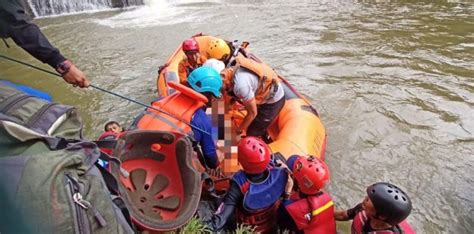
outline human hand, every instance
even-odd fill
[[[238,129],[237,131],[236,129],[236,136],[235,138],[237,142],[240,142],[241,139],[245,137],[246,137],[246,132]]]
[[[285,195],[289,196],[288,197],[292,194],[294,183],[294,181],[291,176],[289,176],[285,187]]]
[[[219,139],[216,143],[216,149],[217,147],[216,154],[217,152],[218,161],[221,162],[225,159],[225,146],[221,145],[220,140]]]
[[[68,83],[72,84],[74,86],[78,86],[82,88],[86,88],[90,86],[90,82],[87,79],[83,72],[77,68],[74,64],[71,64],[69,71],[62,76],[64,80]]]
[[[246,131],[239,128],[237,128],[236,133],[238,135],[242,137],[244,137],[246,135]]]

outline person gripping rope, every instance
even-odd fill
[[[31,55],[44,63],[48,64],[56,70],[63,78],[68,83],[83,88],[88,87],[90,83],[82,71],[77,68],[72,62],[64,57],[57,48],[53,47],[37,25],[31,22],[22,4],[19,0],[2,0],[0,3],[0,36],[3,40],[6,38],[12,38],[15,43]]]

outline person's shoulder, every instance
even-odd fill
[[[235,71],[235,73],[234,77],[237,78],[249,78],[247,77],[257,78],[257,76],[252,72],[244,68],[241,67],[239,68]]]
[[[202,108],[200,108],[196,110],[194,115],[197,116],[202,117],[206,117],[207,119],[207,115],[204,109]]]
[[[181,65],[187,64],[188,62],[188,60],[186,56],[183,56],[179,63]]]
[[[202,125],[208,125],[210,122],[209,118],[205,112],[202,108],[200,108],[196,110],[191,121],[193,124]]]

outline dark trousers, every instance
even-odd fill
[[[248,136],[255,136],[257,137],[264,136],[270,124],[275,118],[279,113],[283,107],[285,102],[285,98],[283,97],[278,101],[271,104],[263,104],[257,106],[257,115],[251,123],[248,128],[246,134]]]

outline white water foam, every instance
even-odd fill
[[[27,0],[28,3],[35,17],[47,17],[74,14],[85,12],[93,12],[111,9],[112,4],[111,0],[49,0]]]
[[[106,19],[94,20],[98,24],[114,28],[119,27],[130,28],[143,27],[147,27],[159,25],[169,25],[192,21],[199,17],[198,14],[192,13],[191,9],[199,9],[191,4],[206,3],[218,3],[221,1],[215,0],[149,0],[145,0],[143,6],[140,6]]]

